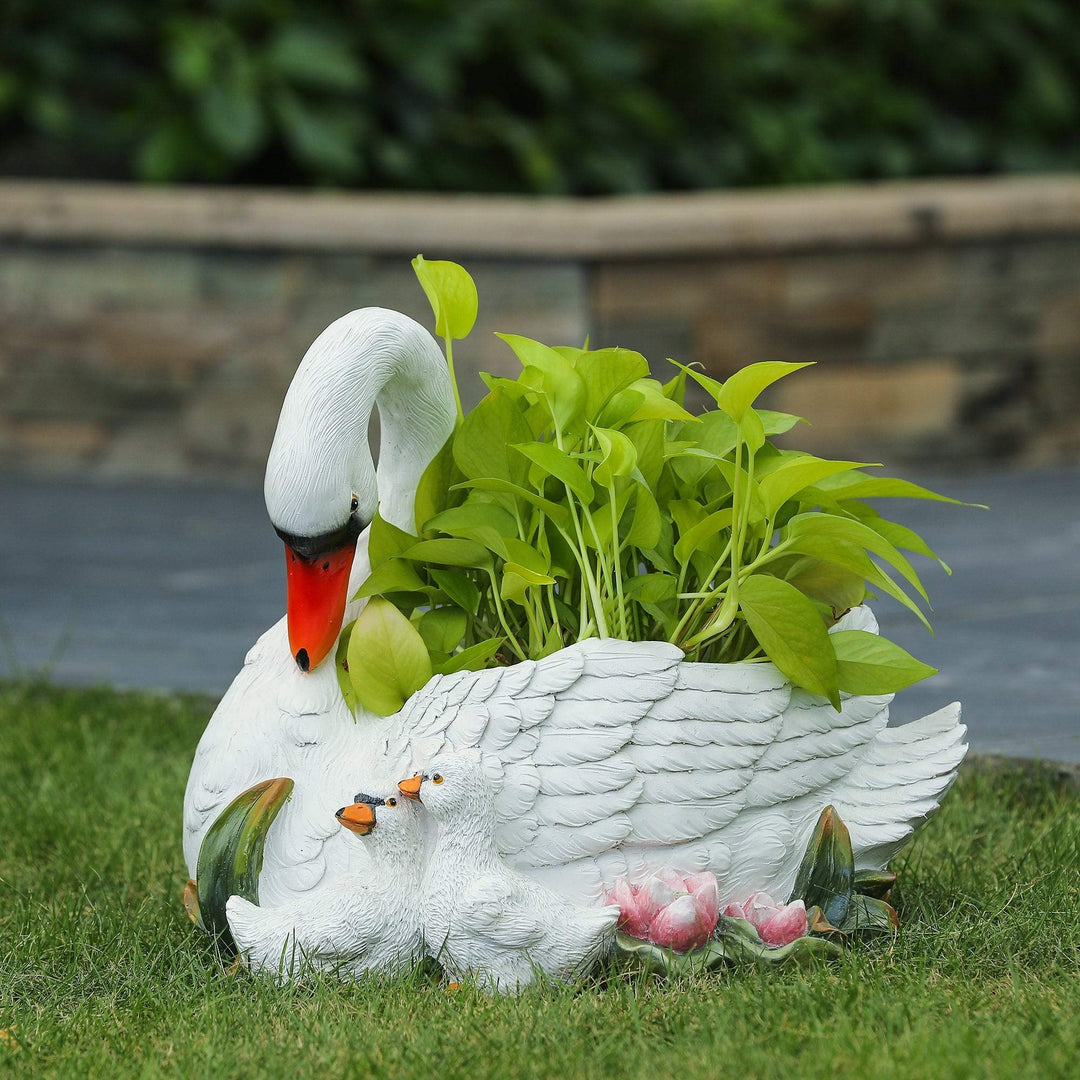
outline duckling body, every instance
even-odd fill
[[[343,825],[364,835],[371,865],[355,879],[340,879],[293,900],[271,907],[260,907],[239,896],[230,897],[226,906],[227,919],[242,959],[252,972],[269,975],[284,984],[307,968],[328,972],[349,983],[371,970],[395,976],[409,970],[423,954],[422,915],[419,902],[423,842],[420,816],[415,807],[392,798],[390,807],[380,800],[377,819],[366,832],[350,824],[346,813],[355,807],[342,808],[337,815]]]
[[[541,975],[565,982],[586,971],[609,947],[619,914],[618,906],[580,907],[507,866],[500,858],[495,843],[495,795],[485,776],[481,757],[476,751],[442,756],[432,764],[423,782],[422,801],[436,821],[436,839],[423,881],[422,909],[425,947],[454,981],[472,976],[485,987],[500,992],[518,992]]]

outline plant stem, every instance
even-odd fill
[[[463,411],[455,373],[453,355],[452,338],[448,336],[444,338],[447,363],[451,381],[457,416],[457,423],[459,426],[463,419]]]

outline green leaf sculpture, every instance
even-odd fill
[[[794,884],[792,899],[802,899],[808,911],[814,907],[819,907],[825,919],[834,927],[841,927],[845,920],[854,890],[854,860],[849,832],[840,817],[832,806],[827,806],[822,811],[809,841]]]
[[[196,881],[198,918],[203,928],[215,937],[224,951],[231,954],[236,951],[226,918],[226,904],[230,896],[238,895],[256,904],[259,900],[258,883],[267,831],[293,790],[293,781],[286,777],[261,782],[238,795],[217,817],[204,836],[198,856]]]

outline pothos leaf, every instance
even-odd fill
[[[353,625],[347,652],[350,679],[358,700],[366,709],[379,715],[389,715],[399,710],[407,699],[431,678],[432,669],[427,647],[419,632],[392,603],[380,598],[372,598]]]
[[[738,597],[740,608],[751,630],[768,657],[784,675],[797,685],[828,698],[837,710],[840,706],[836,659],[823,619],[812,602],[788,582],[756,573],[740,584]]]
[[[412,260],[412,266],[436,317],[436,333],[443,338],[460,339],[467,337],[475,324],[478,308],[478,297],[476,287],[471,275],[460,265],[449,261],[429,261],[419,254]]]
[[[452,656],[444,662],[434,668],[436,674],[446,675],[465,670],[479,670],[483,668],[488,660],[494,657],[504,642],[503,637],[493,637],[477,643]]]
[[[849,630],[836,632],[830,635],[837,660],[839,685],[841,690],[853,694],[876,695],[893,693],[937,673],[937,670],[917,660],[900,647],[887,639],[865,631]]]

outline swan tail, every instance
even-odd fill
[[[855,769],[824,792],[848,827],[855,853],[856,869],[881,869],[908,842],[917,829],[935,812],[957,776],[957,769],[967,752],[966,727],[960,722],[961,705],[956,702],[904,726],[884,728],[874,737]]]

